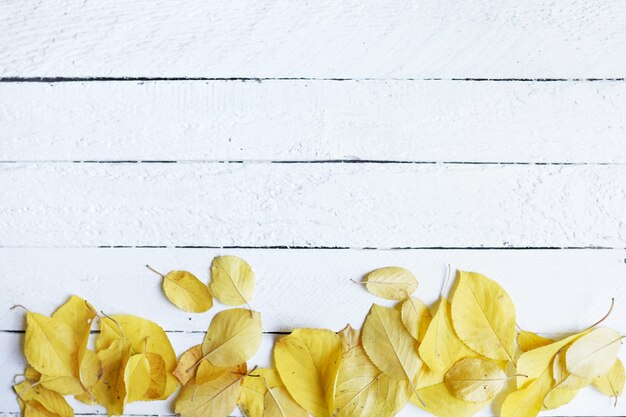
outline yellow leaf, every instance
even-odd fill
[[[340,338],[333,331],[322,329],[296,329],[290,335],[283,337],[277,341],[274,347],[274,357],[277,370],[285,386],[297,403],[315,417],[329,417],[335,390],[336,378],[342,351]]]
[[[159,354],[149,352],[145,354],[147,360],[148,360],[150,372],[150,382],[148,388],[143,396],[142,400],[149,400],[158,399],[163,395],[167,382],[167,375],[165,362]]]
[[[532,332],[526,331],[520,331],[517,336],[517,343],[519,347],[522,352],[526,352],[540,347],[545,346],[554,342],[554,340],[543,337]]]
[[[432,316],[427,305],[417,298],[409,297],[402,303],[401,310],[401,318],[404,325],[411,335],[412,337],[421,342],[432,319]]]
[[[174,270],[165,275],[161,275],[163,278],[162,286],[166,297],[175,305],[182,310],[189,312],[200,313],[208,311],[213,305],[213,298],[207,286],[191,273],[186,271]]]
[[[183,386],[175,403],[175,413],[185,417],[227,417],[235,407],[237,399],[241,392],[241,382],[246,373],[245,363],[235,367],[229,371],[221,373],[218,378],[216,378],[203,385],[197,385],[192,381]]]
[[[579,389],[568,389],[561,386],[554,386],[548,393],[545,397],[543,401],[543,407],[546,409],[555,409],[571,402],[575,397],[578,393]]]
[[[27,366],[24,372],[24,376],[27,380],[35,382],[40,380],[38,379],[40,379],[42,375],[32,367],[31,366]]]
[[[27,324],[24,342],[24,353],[30,365],[40,373],[50,376],[64,376],[73,377],[78,375],[78,347],[75,341],[74,334],[71,328],[61,320],[51,318],[35,313],[27,312],[26,319]]]
[[[462,400],[475,403],[481,403],[487,401],[491,401],[501,390],[506,380],[506,374],[495,363],[478,358],[465,358],[454,364],[445,374],[444,381],[449,391],[456,397]]]
[[[566,356],[567,369],[570,373],[583,378],[594,378],[603,375],[609,371],[617,359],[617,354],[619,350],[623,336],[613,329],[605,328],[597,328],[576,340],[567,351]]]
[[[14,385],[13,388],[21,401],[25,404],[29,402],[36,402],[42,406],[45,410],[52,415],[62,417],[74,417],[74,412],[62,395],[47,389],[40,385],[35,385],[25,381],[24,382]]]
[[[384,267],[370,272],[365,276],[364,280],[367,290],[371,293],[382,298],[393,300],[403,300],[410,296],[418,288],[418,282],[414,275],[409,271],[403,268],[397,267]]]
[[[250,359],[259,348],[262,338],[262,326],[260,313],[246,309],[236,308],[220,312],[214,317],[205,336],[202,346],[203,358],[208,360],[213,365],[217,367],[231,367]]]
[[[264,408],[263,417],[308,417],[308,413],[295,402],[284,387],[277,387],[275,388],[270,388],[266,393],[264,399]]]
[[[219,377],[223,373],[229,371],[229,368],[223,367],[216,367],[207,361],[202,361],[198,368],[196,372],[195,380],[195,384],[200,385],[205,384]]]
[[[443,375],[455,362],[464,357],[474,357],[478,355],[467,347],[458,337],[455,332],[452,325],[450,310],[450,305],[447,299],[442,297],[440,301],[435,314],[424,335],[422,342],[419,347],[419,354],[429,368],[435,372]]]
[[[100,360],[95,352],[90,350],[85,350],[83,358],[80,368],[80,380],[82,381],[82,385],[85,391],[75,396],[76,399],[87,404],[96,404],[96,399],[93,390],[94,386],[97,384],[99,377],[100,379],[101,365]]]
[[[522,353],[517,362],[517,373],[522,376],[517,377],[517,387],[520,388],[529,384],[532,380],[536,379],[547,369],[557,353],[568,344],[585,334],[586,331],[569,336],[559,341]]]
[[[394,379],[382,373],[370,360],[362,346],[357,344],[344,351],[339,367],[333,410],[333,417],[362,417],[371,416],[390,417],[395,415],[408,401],[412,393],[408,381],[401,379]],[[354,336],[342,331],[342,335]]]
[[[416,342],[404,327],[401,321],[400,314],[396,309],[388,308],[373,304],[363,326],[362,335],[362,344],[370,360],[382,371],[389,376],[396,379],[403,379],[409,383],[413,392],[416,392],[416,386],[422,362],[418,355]]]
[[[122,415],[124,407],[124,399],[126,398],[127,388],[124,379],[124,371],[130,356],[131,347],[125,338],[115,340],[105,349],[99,350],[97,354],[102,366],[102,376],[93,388],[93,393],[98,403],[105,407],[109,416],[116,415]]]
[[[276,371],[270,368],[259,368],[249,373],[243,380],[242,387],[242,391],[237,403],[244,416],[249,417],[260,417],[264,416],[264,406],[265,398],[268,388],[280,388],[286,390]],[[285,390],[285,394],[289,396],[289,400],[296,407],[306,413]]]
[[[81,384],[78,378],[74,377],[66,376],[65,377],[42,375],[40,381],[41,385],[48,389],[55,391],[62,395],[78,395],[82,394],[85,390]]]
[[[342,351],[344,354],[356,346],[360,345],[360,330],[354,329],[348,324],[339,332],[339,336],[341,340],[342,346]]]
[[[195,375],[198,366],[202,357],[202,345],[200,344],[189,349],[182,354],[173,373],[174,376],[179,380],[182,385],[186,385]]]
[[[58,417],[58,415],[49,411],[39,403],[36,401],[28,401],[25,403],[25,407],[23,411],[23,417]]]
[[[544,398],[550,387],[552,380],[550,369],[546,367],[539,378],[532,381],[526,386],[510,393],[505,399],[501,407],[500,417],[536,417],[542,407]]]
[[[451,308],[453,326],[460,339],[473,350],[488,358],[496,360],[513,360],[515,352],[514,343],[516,333],[515,328],[515,307],[509,296],[499,284],[483,275],[471,272],[459,271],[459,282],[452,299]]]
[[[132,353],[137,353],[141,352],[150,353],[155,353],[161,356],[165,363],[166,375],[166,386],[164,392],[158,399],[162,400],[167,398],[175,391],[179,384],[178,380],[174,377],[173,372],[177,364],[176,356],[167,335],[161,327],[152,321],[131,315],[115,315],[101,320],[101,333],[96,341],[96,345],[97,351],[106,346],[115,340],[119,340],[125,337],[130,344]]]
[[[592,383],[592,380],[587,378],[582,378],[572,374],[567,371],[565,357],[566,347],[557,353],[553,361],[552,372],[553,380],[555,384],[554,389],[558,388],[559,390],[563,389],[572,390],[578,390]],[[555,395],[555,399],[563,395]]]
[[[150,365],[144,353],[131,355],[127,363],[124,372],[124,381],[126,388],[126,397],[125,402],[128,403],[142,399],[150,386]]]
[[[593,385],[601,392],[605,395],[611,397],[615,397],[615,401],[617,404],[617,399],[623,392],[625,377],[624,367],[621,360],[617,359],[609,371],[604,375],[594,378]]]
[[[220,256],[213,259],[211,267],[211,280],[210,289],[214,296],[222,303],[231,306],[236,306],[244,304],[249,304],[253,296],[255,284],[254,273],[249,264],[241,258],[234,256]]]
[[[411,398],[411,402],[429,413],[438,417],[469,417],[488,406],[489,402],[479,403],[474,403],[461,400],[451,394],[446,387],[444,383],[440,383],[417,390],[426,407],[417,399],[415,395]]]

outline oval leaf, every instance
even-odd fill
[[[213,259],[211,267],[211,281],[210,288],[213,295],[222,303],[231,306],[236,306],[244,304],[249,304],[253,296],[255,286],[254,273],[249,264],[241,258],[234,256],[220,256]]]
[[[71,377],[78,376],[78,347],[75,341],[73,330],[61,320],[48,317],[35,313],[28,312],[26,316],[26,329],[24,343],[24,353],[30,365],[39,372],[48,376],[64,376]]]
[[[607,328],[597,328],[576,340],[567,351],[566,356],[567,369],[570,373],[583,378],[594,378],[603,375],[609,371],[617,359],[617,355],[623,337],[617,331]]]
[[[417,298],[409,297],[402,303],[401,310],[401,318],[404,325],[413,338],[421,342],[429,325],[432,320],[432,316],[427,305]]]
[[[618,359],[609,371],[605,374],[599,377],[594,378],[593,385],[601,392],[605,395],[611,397],[615,397],[615,401],[617,402],[617,398],[623,393],[625,378],[625,374],[624,367],[620,359]]]
[[[385,267],[372,271],[365,276],[364,281],[369,292],[379,297],[391,300],[404,300],[417,290],[418,284],[417,280],[411,272],[403,268],[397,267]]]
[[[189,312],[200,313],[208,311],[213,305],[213,299],[208,287],[190,272],[175,270],[163,276],[163,280],[162,284],[165,295],[172,303],[182,310]]]
[[[461,340],[473,350],[488,358],[496,360],[508,360],[513,361],[515,351],[514,344],[516,334],[515,327],[515,308],[509,296],[499,284],[483,275],[477,273],[460,271],[458,284],[452,300],[452,318],[454,329]]]
[[[501,390],[506,380],[506,374],[494,363],[478,358],[465,358],[455,363],[445,374],[444,381],[449,391],[456,397],[462,400],[477,403],[479,403],[492,400]]]
[[[284,387],[277,387],[268,389],[264,397],[264,406],[263,417],[308,417],[308,413],[295,402]]]
[[[236,308],[220,312],[213,318],[203,342],[202,347],[203,358],[208,360],[211,364],[217,367],[231,367],[244,362],[251,358],[260,346],[262,338],[262,326],[260,313],[246,309]]]

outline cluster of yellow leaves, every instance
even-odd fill
[[[93,351],[86,348],[92,322],[98,316],[92,306],[75,296],[50,317],[28,312],[24,351],[30,365],[25,372],[25,381],[14,386],[24,414],[66,417],[74,415],[62,395],[73,395],[82,402],[103,404],[110,415],[121,415],[126,402],[165,399],[182,384],[174,412],[184,417],[227,417],[237,405],[246,417],[392,417],[410,402],[438,417],[469,417],[501,397],[501,417],[534,417],[543,409],[552,409],[570,402],[581,388],[591,384],[605,395],[617,398],[623,392],[624,368],[617,355],[623,337],[614,330],[595,325],[557,341],[526,331],[516,331],[515,305],[502,287],[482,274],[459,271],[450,300],[443,296],[431,308],[413,295],[419,286],[413,273],[400,267],[380,268],[368,274],[362,282],[370,293],[397,302],[394,308],[373,304],[360,331],[348,326],[338,333],[324,329],[299,328],[275,342],[272,367],[248,370],[248,363],[260,346],[262,337],[261,315],[250,307],[254,289],[254,274],[248,263],[232,255],[214,258],[208,287],[187,271],[173,271],[163,276],[163,289],[167,298],[184,311],[204,312],[213,306],[213,297],[230,306],[248,306],[223,310],[214,316],[201,344],[191,347],[177,359],[163,330],[152,322],[132,316],[100,316],[100,331]]]

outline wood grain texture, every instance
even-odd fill
[[[0,83],[0,161],[39,160],[362,160],[421,161],[626,163],[625,131],[626,82],[517,82],[391,81],[280,81],[246,82],[232,81],[24,83]]]
[[[410,247],[568,247],[594,246],[623,248],[626,234],[623,216],[626,211],[626,166],[427,165],[417,164],[279,164],[257,163],[230,164],[181,163],[175,164],[5,164],[0,169],[0,189],[5,190],[0,205],[0,246],[21,246],[89,247],[107,245],[142,246],[257,246]]]
[[[286,3],[277,1],[253,3],[244,0],[194,1],[96,1],[67,0],[60,8],[55,0],[26,3],[6,0],[0,6],[3,31],[0,35],[0,75],[7,77],[35,77],[58,76],[81,77],[331,77],[351,78],[436,77],[535,78],[624,77],[623,55],[626,50],[626,34],[623,23],[626,16],[626,6],[622,0],[556,1],[547,4],[541,0],[499,2],[497,7],[486,1],[443,3],[435,0],[382,2],[353,0],[339,3],[331,1]]]

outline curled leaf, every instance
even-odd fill
[[[454,364],[445,374],[444,381],[449,391],[456,397],[462,400],[477,403],[481,403],[487,401],[491,401],[501,390],[506,380],[506,374],[495,363],[478,358],[465,358]]]
[[[367,290],[371,293],[382,298],[393,300],[404,300],[417,290],[418,284],[417,280],[411,272],[403,268],[397,267],[384,267],[372,271],[365,276],[364,280]]]
[[[253,296],[255,286],[254,273],[249,264],[241,258],[234,256],[220,256],[213,259],[211,267],[211,278],[210,289],[214,296],[222,303],[231,306],[236,306],[244,304],[249,304]]]
[[[182,385],[186,385],[195,375],[198,366],[203,355],[202,352],[202,345],[200,344],[190,348],[182,354],[173,373],[174,376],[179,380]]]

